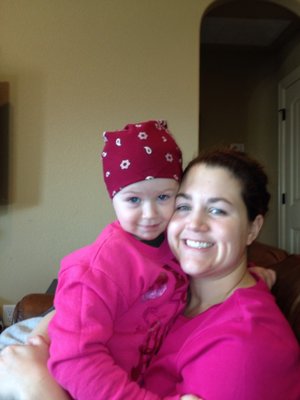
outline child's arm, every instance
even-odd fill
[[[50,348],[50,358],[48,365],[53,376],[61,386],[66,388],[72,397],[78,400],[90,399],[131,400],[160,400],[158,396],[143,389],[135,382],[130,379],[126,371],[116,364],[106,345],[112,334],[114,323],[113,319],[114,311],[119,306],[118,297],[113,295],[116,290],[108,289],[111,284],[104,276],[96,280],[103,294],[102,298],[93,288],[81,279],[75,282],[74,277],[70,277],[72,284],[66,284],[67,292],[59,286],[56,295],[56,313],[49,326],[49,332],[51,341]],[[106,292],[113,294],[105,297]],[[77,303],[77,309],[73,306]]]
[[[89,248],[84,248],[63,260],[55,296],[55,315],[49,325],[50,347],[50,358],[48,364],[51,373],[60,385],[68,390],[71,396],[79,400],[90,398],[94,400],[108,398],[112,400],[139,399],[148,400],[157,399],[157,395],[145,394],[145,390],[140,388],[136,382],[130,380],[131,372],[137,376],[145,367],[153,349],[159,346],[159,339],[163,337],[163,330],[183,304],[183,296],[178,296],[175,302],[167,300],[169,313],[162,313],[161,308],[165,308],[165,302],[159,297],[155,302],[162,303],[161,307],[156,306],[155,311],[163,321],[160,327],[156,325],[157,318],[150,305],[145,304],[142,296],[145,289],[144,284],[148,287],[150,280],[155,280],[152,273],[144,282],[144,255],[133,252],[131,243],[109,236],[109,242],[105,241],[106,248],[101,247],[91,259]],[[164,272],[170,281],[166,298],[170,299],[177,287],[177,279],[167,268]],[[137,315],[131,311],[129,320],[127,314],[132,306],[137,307]],[[160,269],[154,269],[158,280],[160,276]],[[170,257],[170,265],[179,268]],[[185,290],[184,278],[179,286]],[[120,253],[114,249],[122,249],[122,257],[118,257]],[[151,312],[146,314],[141,311],[147,308]],[[151,329],[154,322],[155,330]],[[150,353],[147,347],[150,346]]]

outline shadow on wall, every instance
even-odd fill
[[[8,204],[8,188],[9,166],[9,82],[0,82],[0,204]]]
[[[44,98],[42,80],[37,72],[27,71],[22,71],[22,77],[20,80],[17,75],[6,77],[5,82],[0,83],[0,103],[1,107],[0,116],[0,212],[6,212],[6,206],[13,205],[19,209],[31,207],[39,203],[40,199],[42,171],[44,118],[43,111]]]

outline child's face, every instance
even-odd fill
[[[113,199],[113,206],[117,217],[123,229],[133,235],[140,240],[153,240],[165,231],[171,217],[174,211],[175,198],[178,188],[178,182],[172,179],[157,178],[156,179],[141,181],[127,186],[117,193]]]

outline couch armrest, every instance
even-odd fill
[[[53,306],[54,294],[49,294],[36,293],[32,294],[29,294],[23,297],[16,305],[13,316],[13,323],[19,322],[19,321],[30,318],[42,315],[51,307]]]
[[[257,265],[265,267],[266,266],[270,266],[283,260],[290,255],[285,251],[285,250],[259,242],[260,241],[254,241],[248,248],[248,260],[256,264]]]
[[[300,344],[300,256],[296,255],[290,255],[281,261],[269,267],[275,270],[277,275],[276,282],[272,290],[278,305],[290,323]]]

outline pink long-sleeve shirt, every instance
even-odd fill
[[[156,400],[157,396],[139,388],[136,382],[140,380],[151,359],[158,349],[175,317],[181,312],[185,305],[187,286],[187,280],[171,252],[166,240],[157,249],[139,241],[122,229],[117,221],[105,228],[96,241],[90,245],[76,251],[63,259],[55,299],[56,314],[49,326],[49,334],[51,339],[49,369],[55,378],[76,400],[131,399]]]
[[[178,394],[191,393],[201,396],[205,400],[300,400],[300,351],[298,343],[288,323],[279,310],[273,297],[261,280],[255,286],[237,290],[224,303],[214,306],[197,316],[189,319],[182,315],[178,318],[164,342],[159,353],[154,359],[145,376],[145,383],[144,387],[156,393],[162,398],[168,395],[168,399],[178,399]]]

